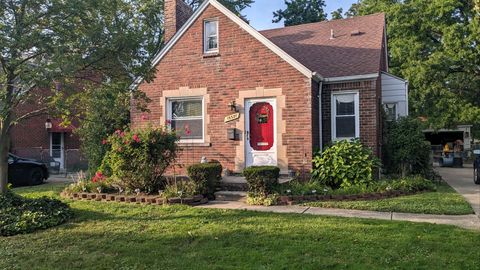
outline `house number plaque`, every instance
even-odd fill
[[[240,118],[240,113],[236,113],[229,115],[225,117],[224,122],[226,123],[236,120]]]

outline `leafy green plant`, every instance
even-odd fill
[[[198,185],[196,182],[188,180],[177,180],[170,183],[166,184],[165,188],[162,193],[161,196],[167,199],[170,198],[178,197],[182,198],[189,197],[200,194]]]
[[[279,195],[275,193],[269,194],[268,195],[249,192],[247,195],[247,204],[252,205],[260,205],[267,206],[276,205],[278,201]]]
[[[271,193],[276,185],[278,184],[278,180],[280,172],[280,168],[273,166],[255,166],[244,169],[243,174],[247,182],[248,187],[250,192],[267,195]]]
[[[404,117],[396,121],[386,123],[386,133],[384,143],[384,168],[388,174],[398,174],[404,177],[410,175],[416,175],[418,174],[431,179],[434,175],[431,163],[431,148],[429,143],[425,141],[425,136],[422,131],[423,130],[422,125],[418,119],[408,117]]]
[[[334,189],[342,188],[354,185],[366,185],[370,183],[374,180],[373,173],[375,168],[377,168],[380,164],[379,160],[373,156],[371,150],[363,146],[359,140],[349,141],[344,140],[335,143],[323,152],[316,155],[313,160],[312,179],[330,187]]]
[[[34,199],[30,199],[24,198],[9,191],[0,195],[0,235],[4,236],[8,236],[25,233],[29,233],[37,230],[49,228],[63,223],[73,216],[71,209],[65,204],[58,200],[43,197]]]
[[[293,180],[287,183],[278,185],[275,190],[278,194],[285,195],[310,195],[321,194],[325,193],[325,190],[330,190],[323,184],[318,183],[320,182],[314,181],[302,182],[298,180]]]
[[[111,145],[111,149],[106,155],[100,169],[104,174],[109,175],[115,185],[119,186],[127,192],[138,190],[149,194],[158,191],[163,185],[163,173],[171,163],[175,160],[178,148],[176,143],[178,138],[174,132],[161,128],[153,128],[149,127],[143,129],[131,131],[122,131],[118,130],[106,140]]]
[[[209,163],[205,163],[195,164],[188,167],[187,171],[189,178],[197,184],[199,188],[199,192],[204,195],[212,196],[215,190],[220,183],[222,170],[223,169],[221,164],[217,162],[211,162]]]

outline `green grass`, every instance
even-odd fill
[[[332,201],[326,202],[314,202],[306,203],[305,205],[317,207],[350,209],[395,212],[413,213],[436,214],[459,215],[473,214],[474,212],[471,206],[465,199],[446,183],[442,183],[437,186],[437,192],[429,192],[412,195],[393,198],[378,200],[351,201],[337,202]]]
[[[298,269],[479,269],[480,263],[477,250],[480,242],[480,233],[449,226],[429,224],[329,217],[292,214],[281,214],[192,208],[183,206],[167,207],[132,205],[112,203],[69,201],[76,214],[75,219],[65,225],[32,234],[0,238],[0,269]],[[18,193],[31,197],[43,195],[55,196],[62,189],[62,185],[45,185],[40,187],[16,189]]]

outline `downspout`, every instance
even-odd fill
[[[313,79],[319,84],[319,92],[318,96],[319,108],[319,142],[320,152],[323,152],[323,132],[322,105],[322,95],[324,78],[317,73],[318,72],[313,72],[312,75]]]
[[[409,82],[407,81],[405,82],[406,92],[406,116],[409,116]]]

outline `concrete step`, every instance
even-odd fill
[[[219,192],[215,192],[215,199],[218,201],[237,201],[244,202],[246,201],[247,193],[243,191],[217,191]]]
[[[229,183],[221,182],[220,185],[220,189],[223,191],[248,191],[248,185],[245,183]]]

